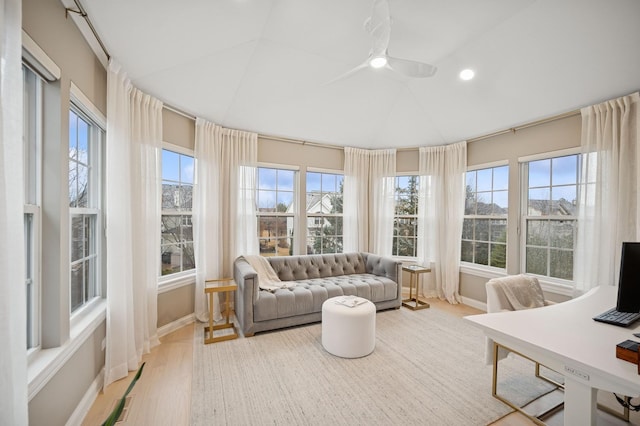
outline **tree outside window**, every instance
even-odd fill
[[[406,257],[417,257],[417,234],[418,212],[418,176],[413,175],[411,176],[397,176],[395,179],[395,208],[392,255]]]

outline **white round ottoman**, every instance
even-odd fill
[[[360,297],[355,299],[365,302],[352,307],[337,302],[345,299],[345,295],[327,299],[322,306],[322,346],[331,354],[345,358],[355,358],[367,356],[375,349],[375,320],[376,309],[373,303]],[[350,298],[346,298],[347,303]]]

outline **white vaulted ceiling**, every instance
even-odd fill
[[[371,12],[372,0],[91,0],[81,1],[111,56],[123,66],[135,86],[178,109],[228,127],[271,135],[330,144],[368,148],[407,147],[453,143],[548,117],[640,90],[640,0],[389,0],[392,19],[389,55],[429,63],[439,67],[433,78],[410,79],[386,70],[365,68],[345,79],[330,81],[365,61],[371,47],[371,38],[362,25]],[[464,68],[475,69],[476,79],[462,82],[457,75]]]

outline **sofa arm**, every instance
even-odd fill
[[[385,277],[396,282],[398,286],[397,297],[398,302],[402,300],[402,262],[392,258],[369,253],[361,253],[365,262],[366,272],[372,274]]]
[[[257,273],[251,265],[242,257],[238,257],[234,263],[234,279],[238,287],[235,293],[234,306],[236,317],[244,336],[249,336],[253,334],[250,330],[252,329],[254,324],[253,317],[253,306],[259,295],[259,285]]]

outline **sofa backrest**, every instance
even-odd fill
[[[339,254],[309,255],[270,257],[268,259],[275,272],[282,281],[290,281],[352,274],[359,273],[366,273],[366,265],[365,260],[361,253],[343,253]]]

